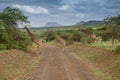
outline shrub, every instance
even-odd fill
[[[109,41],[107,40],[111,39],[112,35],[111,37],[111,33],[106,32],[102,34],[101,35],[103,41]]]
[[[31,42],[27,35],[25,33],[21,32],[20,31],[17,35],[16,33],[16,36],[14,36],[10,37],[4,30],[1,30],[0,35],[0,49],[27,49]]]
[[[3,49],[1,50],[6,49],[6,45],[4,44],[0,44],[0,49]]]
[[[120,46],[117,46],[115,50],[116,53],[120,53]]]
[[[63,32],[65,33],[63,33],[59,36],[65,40],[67,45],[73,44],[73,40],[71,39],[72,35],[73,34],[67,33]]]
[[[82,36],[81,35],[79,32],[77,32],[73,34],[71,39],[73,40],[71,41],[77,42],[81,41]]]
[[[59,36],[65,40],[69,40],[71,36],[71,34],[67,33],[63,33]]]
[[[29,38],[27,37],[25,33],[21,32],[17,27],[19,23],[26,23],[30,21],[27,20],[27,16],[23,16],[25,15],[19,10],[20,9],[9,7],[5,8],[4,10],[0,12],[0,49],[5,49],[3,48],[8,49],[26,49],[30,43],[31,42]]]
[[[54,40],[55,37],[54,36],[51,32],[46,31],[42,33],[42,35],[41,33],[39,37],[48,42]]]

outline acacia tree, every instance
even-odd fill
[[[120,40],[120,15],[116,15],[118,16],[109,17],[105,19],[105,21],[107,25],[105,26],[107,26],[107,30],[106,34],[109,34],[105,36],[110,36],[111,39],[112,37],[112,46],[114,46],[115,39]]]
[[[17,8],[8,7],[4,9],[0,14],[0,21],[1,21],[3,26],[7,32],[10,38],[15,36],[15,35],[19,34],[19,31],[17,27],[18,23],[22,23],[20,22],[24,23],[28,22],[27,17],[28,16],[24,16],[21,11]]]
[[[109,31],[113,33],[120,33],[120,15],[116,15],[118,16],[109,17],[105,19],[105,21],[107,25]]]
[[[8,7],[4,9],[0,14],[1,14],[0,17],[0,21],[4,22],[3,23],[3,25],[8,32],[13,29],[17,29],[16,28],[18,24],[18,23],[22,22],[26,22],[24,23],[28,22],[27,17],[28,16],[24,16],[21,11],[17,8]]]
[[[6,8],[1,12],[0,13],[0,28],[2,28],[1,31],[0,36],[1,34],[0,38],[1,37],[0,41],[2,41],[0,43],[5,43],[9,46],[13,45],[15,49],[16,45],[13,43],[15,43],[19,46],[20,45],[24,45],[20,42],[22,42],[27,39],[23,36],[25,36],[17,27],[19,23],[26,23],[30,21],[27,20],[27,16],[24,16],[22,12],[17,8],[8,7]],[[26,44],[25,42],[24,44]],[[3,41],[5,42],[2,42]]]

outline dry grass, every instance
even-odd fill
[[[93,47],[89,46],[86,46],[82,44],[75,44],[68,47],[68,48],[75,53],[84,60],[88,61],[87,62],[92,64],[93,68],[93,73],[100,76],[101,77],[103,78],[100,80],[120,80],[120,69],[119,65],[120,67],[120,61],[119,63],[120,59],[120,55],[118,54],[116,54],[112,52],[109,50],[104,49],[100,48]]]
[[[16,79],[16,80],[25,75],[25,72],[34,68],[35,68],[35,67],[40,61],[41,55],[37,56],[36,57],[35,53],[26,52],[18,50],[10,50],[12,51],[8,51],[3,54],[0,54],[0,80],[12,80]]]

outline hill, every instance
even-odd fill
[[[49,22],[44,26],[47,27],[56,27],[63,26],[61,24],[54,22]]]
[[[90,21],[86,21],[88,22],[81,21],[75,24],[75,25],[80,26],[84,26],[82,25],[87,26],[94,26],[102,24],[104,24],[104,21],[100,21],[92,20]]]

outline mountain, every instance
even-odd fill
[[[80,26],[84,25],[85,26],[94,26],[102,24],[104,24],[104,21],[100,21],[93,20],[89,21],[86,22],[82,21],[81,21],[75,24],[75,25]]]
[[[49,22],[44,26],[47,27],[54,27],[63,26],[61,24],[54,22]]]
[[[81,21],[75,24],[76,25],[82,25],[86,22],[83,21]]]

